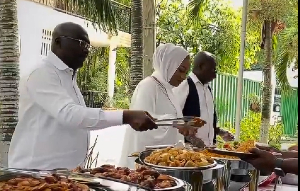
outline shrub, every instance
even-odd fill
[[[257,113],[255,112],[249,111],[246,117],[243,118],[241,122],[240,129],[240,141],[244,141],[251,140],[259,141],[260,136],[261,118],[261,113]],[[280,144],[281,138],[283,134],[283,124],[279,123],[275,125],[271,125],[269,131],[269,145],[273,146],[277,148],[280,148]],[[228,124],[226,126],[225,124],[225,129],[229,130],[230,132],[235,133],[235,128]]]

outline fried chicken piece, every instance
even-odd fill
[[[136,168],[136,172],[140,172],[145,170],[149,170],[150,168],[146,166],[143,166],[139,167],[137,170]]]
[[[104,172],[102,175],[105,177],[116,178],[114,179],[119,179],[123,176],[119,174],[114,172]]]
[[[160,181],[162,182],[157,183],[155,187],[158,188],[167,188],[172,187],[171,181],[167,180],[163,180],[165,181]]]
[[[125,175],[123,175],[120,180],[127,182],[130,182],[131,180],[129,176]]]
[[[148,175],[149,175],[155,178],[155,179],[161,174],[159,172],[152,170],[145,170],[141,172],[143,176]]]
[[[141,186],[153,189],[155,186],[155,180],[145,180],[140,183]]]

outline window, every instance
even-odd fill
[[[42,32],[42,38],[41,51],[41,55],[43,56],[47,56],[49,51],[50,51],[51,47],[52,33],[52,31],[43,29]]]

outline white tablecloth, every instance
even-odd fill
[[[103,164],[110,164],[118,166],[120,166],[121,162],[122,152],[122,147],[124,143],[125,135],[126,126],[122,125],[124,126],[118,126],[110,127],[106,129],[94,131],[91,131],[90,135],[90,147],[93,146],[96,138],[98,135],[97,143],[94,149],[92,157],[94,158],[98,155],[96,154],[99,153],[98,161],[97,162],[97,166],[99,166]]]

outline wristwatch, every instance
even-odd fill
[[[277,176],[284,177],[285,175],[284,171],[282,169],[282,165],[284,160],[280,158],[277,158],[275,161],[275,166],[274,171]]]

